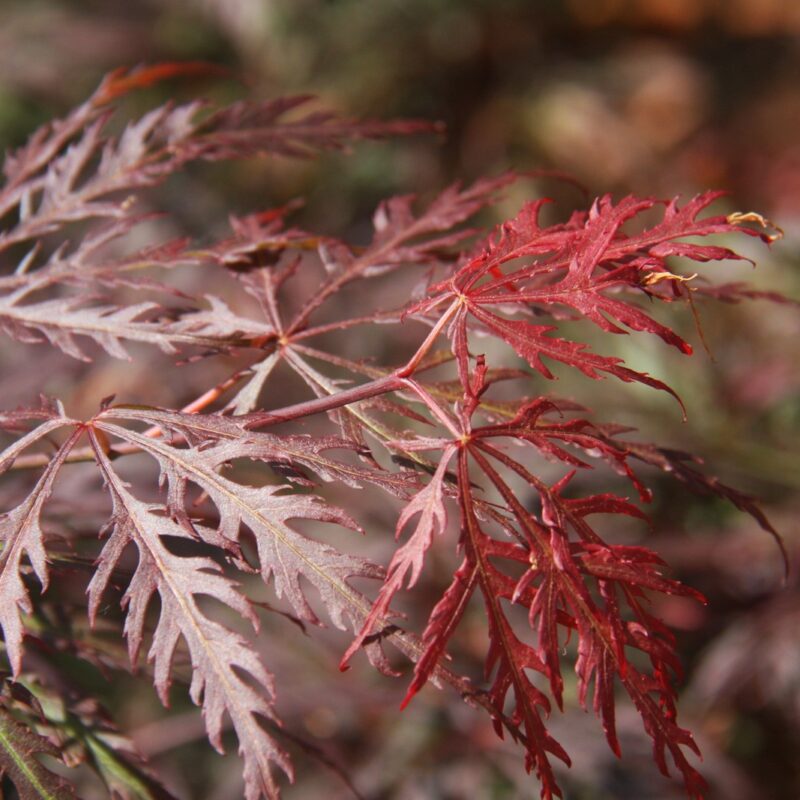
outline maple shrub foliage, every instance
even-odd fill
[[[713,215],[714,192],[682,201],[603,197],[560,224],[543,226],[539,199],[491,232],[471,229],[468,221],[516,179],[512,174],[447,188],[426,205],[401,195],[378,206],[369,243],[358,247],[288,225],[285,208],[232,219],[229,236],[201,247],[186,240],[141,243],[146,220],[134,197],[192,162],[269,156],[304,157],[360,140],[435,130],[418,121],[358,122],[305,108],[307,97],[238,102],[216,110],[204,103],[166,104],[109,133],[113,101],[130,91],[198,67],[167,64],[112,72],[82,106],[39,129],[5,161],[1,206],[0,330],[21,345],[46,342],[70,359],[147,357],[149,344],[179,361],[220,358],[234,368],[184,408],[173,409],[97,397],[91,419],[70,418],[58,398],[34,397],[25,406],[0,412],[6,442],[0,460],[6,484],[0,531],[0,621],[4,642],[4,687],[0,696],[0,767],[22,798],[72,798],[75,789],[38,755],[93,765],[113,796],[170,797],[96,702],[68,703],[60,695],[52,655],[64,651],[110,671],[138,665],[166,705],[178,652],[191,665],[189,695],[201,707],[209,742],[219,751],[229,724],[238,739],[246,798],[275,797],[294,768],[280,741],[274,681],[254,642],[263,605],[245,596],[242,582],[260,575],[298,621],[342,629],[342,670],[362,652],[378,670],[395,675],[393,649],[414,665],[403,706],[431,682],[490,716],[497,734],[514,739],[543,799],[561,795],[552,761],[570,762],[565,746],[548,733],[547,718],[563,702],[565,653],[572,653],[579,702],[595,710],[611,750],[621,753],[615,729],[615,691],[622,687],[640,716],[660,771],[678,770],[688,797],[703,797],[706,784],[686,753],[698,747],[676,717],[675,684],[680,675],[673,636],[650,608],[654,593],[704,598],[665,574],[665,563],[647,547],[608,543],[594,527],[597,514],[647,519],[639,504],[613,493],[581,494],[572,476],[588,468],[621,474],[644,504],[651,498],[636,469],[655,467],[694,490],[727,499],[778,538],[752,498],[707,475],[693,456],[637,440],[623,421],[595,420],[584,406],[550,395],[552,367],[674,394],[662,381],[594,350],[567,329],[656,336],[688,356],[693,348],[661,319],[667,302],[690,314],[692,298],[741,299],[766,295],[739,283],[714,285],[678,267],[740,256],[705,238],[721,233],[776,238],[758,214]],[[324,498],[327,483],[388,493],[397,527],[368,533],[398,542],[389,563],[379,564],[314,539],[314,522],[360,531],[359,506],[343,508]],[[408,630],[392,605],[398,593],[413,590],[432,546],[456,553],[458,566],[420,633]],[[51,508],[56,482],[77,469],[100,477],[110,515],[103,526],[80,518],[80,501],[68,513]],[[446,652],[470,603],[485,611],[485,683],[461,676]],[[383,342],[389,325],[416,343],[399,363],[350,359],[330,346],[346,336]],[[249,303],[186,294],[164,278],[202,267],[219,270]],[[85,632],[75,637],[47,600],[60,579],[73,581],[86,574]],[[379,307],[373,287],[416,271],[417,289],[393,308]],[[112,623],[100,610],[121,600],[127,653],[104,646]],[[212,598],[252,625],[251,637],[209,615],[201,598]],[[308,399],[284,405],[277,369],[293,371],[307,388]],[[132,455],[148,456],[158,477],[145,486],[122,476]],[[358,306],[330,302],[353,283],[360,285]],[[317,289],[299,298],[286,289],[304,275]],[[545,460],[561,470],[556,482],[539,477]],[[311,417],[330,428],[322,436],[303,432]],[[528,624],[510,620],[514,605],[524,609]],[[229,466],[247,462],[247,481]]]

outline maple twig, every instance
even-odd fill
[[[391,374],[376,379],[368,383],[324,397],[295,404],[268,412],[257,412],[250,415],[246,427],[253,430],[324,412],[407,387],[413,388],[416,393],[420,391],[405,379],[421,361],[433,345],[440,332],[458,307],[458,302],[454,302],[430,332],[418,350],[405,366]],[[196,413],[212,403],[244,376],[245,370],[234,374],[193,401],[181,410],[185,413]],[[48,454],[31,454],[18,457],[10,469],[21,470],[35,469],[45,466],[50,460]],[[90,461],[94,458],[92,449],[88,447],[73,450],[64,463],[76,463]],[[138,448],[128,445],[119,445],[113,448],[114,455],[125,455],[137,452]],[[154,438],[161,435],[161,429],[154,425],[145,433],[149,437]]]
[[[340,408],[344,406],[404,388],[405,384],[403,378],[393,374],[331,395],[302,402],[271,411],[258,412],[249,415],[245,428],[253,430]]]
[[[390,375],[376,379],[368,383],[321,398],[310,400],[272,411],[254,413],[246,425],[247,429],[256,429],[335,409],[347,405],[404,388],[408,377],[425,357],[446,325],[461,305],[461,301],[455,300],[433,327],[421,345],[405,365]]]
[[[231,388],[247,374],[247,370],[239,370],[228,378],[210,389],[188,404],[181,409],[182,413],[194,414],[198,413],[221,397],[227,390]],[[144,435],[153,438],[158,438],[163,434],[163,430],[158,426],[153,426],[146,431]]]
[[[461,306],[462,302],[461,298],[457,298],[451,304],[433,327],[423,342],[414,354],[402,368],[397,371],[397,375],[403,377],[408,377],[414,372],[433,346],[437,338],[453,316]]]

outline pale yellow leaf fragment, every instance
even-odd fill
[[[762,236],[770,243],[776,241],[782,238],[784,234],[783,230],[762,215],[756,212],[733,212],[727,216],[727,222],[734,225],[738,225],[747,222],[754,222],[764,229],[771,229],[774,233],[766,233]]]
[[[688,282],[697,277],[697,273],[687,276],[675,274],[668,271],[649,273],[642,281],[643,285],[650,286],[665,280],[672,280],[684,283]]]

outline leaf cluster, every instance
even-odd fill
[[[371,240],[361,247],[289,225],[289,206],[231,219],[230,235],[200,247],[185,239],[131,245],[150,217],[137,211],[137,198],[192,162],[259,157],[305,157],[361,139],[414,134],[436,129],[422,121],[358,122],[305,108],[310,98],[296,97],[212,109],[199,102],[158,107],[110,135],[114,100],[158,80],[203,71],[200,65],[165,64],[112,73],[80,108],[42,128],[6,160],[0,200],[0,330],[21,344],[48,343],[72,359],[148,357],[148,345],[177,360],[215,360],[235,367],[181,410],[104,399],[91,419],[73,419],[56,398],[0,413],[0,427],[11,436],[0,457],[11,497],[0,520],[0,618],[9,680],[0,701],[0,766],[24,797],[69,797],[71,788],[35,758],[44,752],[93,764],[113,794],[129,797],[168,797],[86,691],[53,684],[55,655],[77,657],[108,671],[125,667],[124,653],[98,644],[104,605],[115,594],[122,605],[128,663],[148,673],[164,705],[174,681],[187,682],[212,746],[221,751],[227,718],[237,738],[247,800],[279,796],[277,771],[294,776],[274,702],[280,691],[255,642],[263,609],[248,593],[255,579],[272,585],[286,612],[304,626],[332,625],[351,634],[342,669],[362,650],[377,669],[395,675],[392,648],[415,665],[404,706],[430,681],[451,687],[518,743],[545,799],[561,795],[551,760],[570,758],[546,727],[553,706],[564,707],[566,649],[576,676],[578,702],[595,710],[612,751],[621,754],[615,726],[615,691],[622,686],[638,712],[662,773],[674,764],[690,797],[702,797],[706,785],[685,751],[698,748],[677,719],[675,697],[680,671],[673,635],[650,607],[655,594],[703,597],[670,577],[656,552],[601,536],[595,517],[646,519],[643,465],[732,502],[779,539],[753,499],[707,475],[693,457],[633,438],[625,426],[595,419],[587,409],[548,392],[559,369],[675,393],[662,381],[566,332],[654,335],[687,356],[693,348],[661,317],[666,303],[689,306],[703,298],[739,301],[751,292],[739,283],[712,285],[676,266],[740,257],[706,237],[748,235],[770,241],[778,235],[758,215],[708,215],[714,191],[681,203],[605,196],[560,224],[543,224],[541,199],[489,233],[468,226],[518,178],[510,174],[446,189],[424,205],[409,195],[388,199],[375,211]],[[320,522],[363,533],[359,506],[331,501],[326,486],[385,493],[396,512],[395,552],[385,566],[316,538]],[[414,588],[434,547],[450,550],[460,561],[418,635],[394,608],[397,594]],[[58,482],[75,469],[100,478],[109,511],[104,526],[51,509]],[[478,602],[486,616],[485,681],[479,684],[461,675],[447,655],[467,608]],[[85,633],[58,633],[48,597],[78,569],[86,573]],[[348,358],[334,333],[369,342],[390,326],[412,347],[396,363]],[[225,274],[241,301],[185,294],[175,276],[201,267]],[[624,476],[637,498],[584,490],[579,475],[593,469]],[[405,285],[410,274],[418,288],[391,308],[376,307],[376,285]],[[307,399],[285,405],[281,387],[288,370],[307,388]],[[124,465],[137,453],[150,459],[154,476],[130,479]],[[289,289],[300,281],[317,289],[300,298]],[[545,461],[561,472],[555,482],[541,477]],[[226,619],[209,611],[209,598],[227,610]]]

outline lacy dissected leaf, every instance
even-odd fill
[[[537,653],[516,635],[499,602],[506,594],[498,571],[492,569],[486,544],[488,539],[474,511],[466,452],[462,450],[459,456],[460,501],[465,554],[477,571],[477,581],[482,594],[487,615],[490,644],[485,667],[487,679],[494,673],[489,695],[495,709],[495,728],[500,736],[503,729],[499,715],[505,709],[508,693],[513,691],[513,710],[510,718],[525,733],[526,769],[534,770],[541,783],[541,798],[548,800],[554,795],[561,796],[548,755],[552,754],[569,765],[570,759],[561,745],[547,732],[542,717],[550,714],[550,703],[545,694],[534,685],[526,670],[546,673],[546,667]]]
[[[245,794],[248,799],[278,796],[278,789],[269,766],[276,763],[291,778],[292,770],[286,754],[258,721],[258,716],[274,720],[272,680],[249,641],[206,615],[197,603],[200,595],[213,598],[255,624],[255,615],[249,604],[211,558],[174,555],[163,538],[193,539],[186,527],[171,519],[166,509],[140,501],[131,494],[114,471],[96,434],[92,432],[92,445],[112,498],[113,512],[109,525],[110,535],[98,559],[97,568],[88,588],[90,618],[94,621],[111,573],[126,547],[132,542],[138,552],[138,563],[122,601],[127,609],[125,628],[131,662],[135,665],[143,639],[146,611],[154,593],[159,595],[161,608],[148,656],[154,666],[154,681],[161,700],[167,705],[173,656],[181,638],[186,643],[192,663],[191,700],[201,704],[209,739],[218,751],[222,751],[223,714],[230,716],[244,761]]]
[[[355,464],[326,455],[328,451],[359,451],[353,442],[334,436],[313,436],[298,434],[278,435],[250,430],[248,425],[254,416],[250,415],[238,417],[215,414],[191,414],[141,406],[116,405],[101,413],[99,419],[121,420],[147,423],[202,449],[213,443],[227,446],[229,450],[216,453],[223,461],[240,458],[263,462],[288,479],[307,486],[314,485],[313,481],[304,480],[305,471],[309,471],[323,481],[338,482],[356,488],[366,485],[376,485],[395,495],[405,496],[418,486],[409,476],[401,475],[359,464]],[[172,449],[158,452],[174,452],[177,458],[181,449],[169,445]],[[146,445],[155,446],[153,439],[141,437]],[[162,448],[168,445],[156,443]]]
[[[643,286],[646,275],[667,272],[665,258],[676,254],[699,262],[727,258],[740,259],[739,255],[726,247],[677,241],[685,237],[701,237],[738,232],[761,237],[761,232],[740,225],[735,215],[698,218],[699,214],[721,196],[722,192],[705,192],[679,207],[677,199],[667,202],[661,222],[637,233],[627,234],[621,230],[625,223],[655,206],[659,201],[628,196],[615,205],[609,195],[598,199],[587,214],[575,213],[567,223],[541,227],[538,219],[544,200],[527,204],[515,219],[503,224],[482,253],[461,268],[454,278],[456,284],[468,290],[477,289],[476,298],[487,298],[500,286],[513,287],[524,292],[529,279],[549,274],[554,276],[549,288],[587,288],[600,267],[604,273],[629,263],[642,275],[620,272],[619,279],[633,286]],[[508,272],[495,274],[504,265],[529,256],[535,257],[532,263],[519,265]],[[494,279],[476,286],[487,274],[492,274]]]
[[[327,299],[348,283],[357,279],[383,274],[396,267],[408,263],[425,264],[436,263],[451,249],[474,232],[456,228],[479,210],[495,201],[499,190],[513,181],[515,176],[508,174],[494,179],[482,180],[465,189],[453,185],[440,194],[417,216],[413,212],[414,197],[410,195],[395,198],[380,205],[373,218],[375,232],[371,243],[362,252],[356,253],[346,245],[328,240],[322,243],[320,253],[329,277],[318,293],[309,299],[294,317],[287,331],[291,334],[301,331],[307,324],[310,317]]]
[[[183,343],[214,350],[238,344],[248,336],[262,342],[272,333],[255,321],[240,318],[216,298],[210,298],[211,312],[193,309],[176,320],[157,324],[142,318],[159,310],[159,306],[148,302],[126,306],[97,304],[89,294],[30,302],[30,295],[58,283],[87,284],[92,280],[110,286],[133,286],[175,293],[173,289],[131,275],[132,271],[219,259],[217,250],[188,252],[183,240],[145,248],[130,256],[109,258],[104,246],[124,236],[147,217],[134,213],[135,193],[159,183],[192,160],[215,160],[276,154],[297,156],[344,146],[349,140],[411,134],[436,128],[422,121],[362,122],[341,119],[328,112],[295,113],[311,98],[296,97],[258,102],[243,102],[206,114],[204,102],[162,106],[129,123],[118,137],[105,134],[112,112],[107,105],[110,100],[132,90],[169,77],[208,73],[207,64],[184,70],[181,65],[166,64],[111,73],[91,98],[65,120],[44,126],[22,148],[8,157],[5,171],[7,183],[0,191],[0,215],[7,217],[16,211],[14,222],[0,232],[0,253],[24,241],[33,243],[12,274],[0,277],[0,328],[23,342],[48,340],[72,356],[86,358],[75,337],[90,337],[113,356],[126,357],[121,340],[148,341],[171,353]],[[39,264],[43,240],[73,223],[102,220],[102,227],[90,229],[71,251],[64,241]],[[263,249],[264,243],[250,241],[234,248],[222,245],[223,258],[241,258]],[[252,219],[233,222],[237,238],[255,235]]]
[[[49,124],[35,133],[24,147],[9,157],[5,169],[7,183],[0,195],[3,214],[15,207],[19,208],[19,224],[0,234],[0,249],[49,233],[67,223],[89,218],[115,218],[129,213],[130,201],[109,196],[154,185],[192,160],[216,160],[268,155],[306,156],[323,149],[340,148],[353,139],[407,135],[435,129],[430,123],[412,120],[388,122],[344,120],[329,112],[314,111],[288,120],[286,115],[309,102],[308,96],[273,99],[261,102],[244,101],[202,116],[206,104],[199,101],[177,106],[167,104],[130,123],[119,137],[104,137],[104,129],[111,115],[105,106],[113,98],[154,81],[180,74],[181,70],[150,68],[110,74],[93,96],[63,122]],[[90,163],[99,156],[98,164],[89,169]]]
[[[365,274],[379,274],[393,264],[405,263],[424,263],[437,258],[472,234],[472,230],[456,229],[481,209],[496,201],[499,191],[517,179],[515,175],[508,173],[493,179],[483,179],[464,189],[456,183],[443,191],[418,215],[413,212],[414,195],[397,196],[380,204],[373,216],[374,235],[370,246],[359,258],[372,261]]]
[[[483,704],[492,716],[499,736],[506,729],[516,740],[526,743],[526,768],[535,770],[542,783],[542,797],[560,794],[547,754],[553,754],[569,765],[569,758],[561,745],[550,736],[543,724],[542,715],[549,714],[550,705],[545,695],[535,687],[525,672],[530,668],[541,672],[541,664],[534,651],[517,637],[497,602],[499,595],[488,571],[483,548],[474,548],[484,536],[470,501],[475,499],[468,492],[460,494],[462,527],[466,557],[454,575],[453,581],[433,610],[422,639],[422,652],[417,655],[414,675],[402,705],[406,706],[414,696],[440,668],[447,643],[454,633],[476,588],[480,588],[484,598],[489,623],[490,647],[486,662],[487,677],[495,672],[489,692],[480,695],[484,700]],[[504,711],[509,690],[513,690],[513,706],[510,717]],[[460,457],[459,472],[463,470],[463,461]]]
[[[282,207],[259,212],[240,217],[230,216],[230,223],[233,235],[225,239],[206,250],[198,251],[205,257],[237,273],[245,273],[276,264],[284,251],[314,251],[321,246],[323,239],[298,228],[285,228],[285,217],[297,204],[288,204]],[[278,286],[284,278],[277,279],[272,272],[261,270],[262,287],[269,290],[275,282]]]
[[[286,596],[296,614],[302,619],[316,623],[318,619],[308,601],[300,582],[301,576],[316,588],[331,619],[337,627],[344,628],[346,620],[353,629],[363,624],[362,608],[368,605],[361,594],[350,585],[349,578],[356,577],[381,578],[382,570],[364,559],[340,553],[332,547],[313,540],[290,526],[289,520],[315,520],[358,530],[358,525],[348,514],[313,495],[287,492],[285,486],[252,487],[238,483],[220,474],[220,467],[237,458],[292,461],[289,452],[278,447],[277,437],[270,444],[232,439],[204,447],[179,448],[113,424],[109,420],[115,416],[124,418],[125,410],[110,410],[94,424],[112,437],[136,445],[156,459],[169,485],[169,505],[172,513],[186,517],[183,510],[187,481],[205,491],[219,513],[218,534],[223,541],[239,542],[241,525],[247,525],[255,537],[261,572],[264,580],[273,577],[278,596]],[[310,445],[308,455],[313,460],[314,446]],[[379,652],[372,651],[372,658],[380,658]],[[295,437],[294,445],[299,446],[299,437]]]
[[[1,703],[0,705],[0,775],[7,775],[13,783],[21,800],[67,800],[76,796],[72,787],[64,778],[47,769],[39,759],[40,754],[58,758],[58,751],[49,741],[15,719]]]
[[[383,578],[384,571],[364,560],[342,555],[301,535],[287,526],[285,521],[302,515],[353,526],[353,521],[309,495],[285,495],[276,487],[250,488],[229,480],[218,474],[218,466],[235,457],[273,462],[276,458],[310,470],[322,478],[341,480],[353,486],[371,482],[393,493],[408,496],[418,484],[415,476],[377,472],[362,465],[354,466],[325,459],[317,452],[348,445],[332,436],[317,441],[308,437],[255,434],[243,427],[244,420],[215,415],[193,415],[131,407],[112,407],[101,413],[94,423],[98,428],[146,451],[159,461],[170,487],[169,510],[179,515],[187,480],[206,490],[220,512],[220,531],[236,538],[241,520],[263,541],[258,547],[264,574],[269,575],[276,557],[285,560],[274,574],[280,591],[285,591],[297,614],[311,620],[316,619],[296,581],[301,573],[317,588],[334,623],[341,627],[345,618],[355,632],[363,628],[373,603],[349,584],[348,576]],[[426,650],[416,637],[383,619],[374,621],[381,634],[362,644],[370,660],[382,671],[392,673],[379,645],[385,639],[415,662]],[[147,422],[188,441],[218,441],[216,445],[197,450],[178,448],[109,423],[108,419]],[[427,665],[425,678],[452,685],[459,693],[472,696],[470,683],[450,671],[437,661]],[[243,440],[243,430],[252,438]],[[482,697],[470,702],[483,702]]]
[[[21,407],[16,409],[0,411],[0,429],[11,432],[23,432],[27,430],[31,421],[50,421],[63,418],[63,410],[55,401],[44,395],[40,395],[38,407]],[[3,458],[0,462],[0,473],[12,463]],[[10,451],[12,459],[20,450],[17,449]],[[33,441],[41,436],[35,436]]]
[[[537,325],[522,321],[510,320],[468,303],[467,308],[490,332],[505,341],[536,370],[546,378],[554,378],[552,373],[542,360],[544,356],[576,368],[589,377],[595,379],[600,378],[602,373],[613,375],[625,382],[639,382],[675,395],[673,391],[664,383],[646,374],[625,367],[621,358],[600,356],[591,352],[586,344],[549,335],[557,328],[553,326]],[[466,316],[461,316],[462,323],[466,325]],[[461,356],[461,347],[456,345]]]
[[[542,397],[521,407],[511,421],[472,429],[468,416],[478,408],[485,390],[486,367],[480,358],[461,417],[460,449],[456,490],[459,500],[464,561],[431,616],[423,637],[424,646],[405,703],[424,685],[432,665],[442,658],[471,595],[477,590],[484,599],[490,639],[485,675],[492,680],[488,691],[498,734],[506,728],[525,742],[527,767],[538,775],[543,799],[561,795],[549,759],[553,755],[569,763],[565,750],[548,733],[543,720],[550,713],[550,698],[531,681],[528,671],[540,672],[549,682],[550,696],[561,708],[563,692],[562,651],[572,635],[576,636],[577,654],[575,662],[579,700],[585,705],[593,685],[593,704],[613,752],[621,754],[615,728],[614,684],[619,681],[630,695],[653,742],[657,765],[667,775],[666,751],[683,776],[688,795],[700,798],[706,784],[683,753],[683,748],[697,749],[690,733],[676,723],[674,676],[681,674],[673,637],[662,623],[646,609],[649,591],[703,599],[697,592],[663,575],[663,562],[646,548],[607,545],[588,519],[595,513],[643,517],[642,512],[625,499],[608,493],[576,497],[567,496],[574,470],[551,487],[502,449],[504,440],[527,444],[547,456],[577,468],[589,465],[571,452],[576,449],[626,465],[627,452],[604,441],[604,432],[583,419],[552,422],[548,417],[557,407]],[[500,495],[510,519],[480,513],[469,465],[472,460]],[[492,462],[524,481],[538,494],[541,510],[537,515],[527,509]],[[502,604],[522,604],[537,642],[529,645],[512,626]],[[398,589],[391,565],[382,594],[391,597]],[[494,538],[487,526],[493,519],[510,538]],[[502,715],[512,697],[509,730]],[[649,670],[630,655],[639,649]],[[395,572],[402,564],[403,548],[396,554]],[[436,442],[419,439],[416,446],[431,446]]]
[[[64,462],[81,434],[79,430],[72,433],[51,457],[38,481],[21,503],[0,517],[0,540],[2,547],[0,554],[0,623],[10,664],[15,675],[19,673],[22,662],[23,625],[21,612],[32,613],[32,604],[23,579],[25,557],[29,562],[44,591],[49,583],[45,548],[45,536],[41,522],[42,509],[52,490],[54,482]],[[54,415],[33,430],[13,443],[0,454],[0,471],[7,469],[21,452],[59,428],[75,423],[65,417]]]
[[[396,538],[400,537],[403,530],[411,519],[419,513],[417,525],[407,542],[394,553],[387,570],[387,575],[371,611],[358,635],[348,649],[341,663],[345,666],[350,658],[363,643],[377,621],[385,618],[394,595],[400,590],[406,580],[408,588],[414,587],[422,570],[425,556],[435,536],[443,533],[447,525],[447,514],[444,498],[444,485],[447,475],[447,468],[452,454],[451,450],[444,453],[434,474],[428,484],[415,495],[401,513],[396,525]]]
[[[193,103],[188,106],[173,108],[165,106],[150,112],[135,122],[130,123],[118,139],[106,139],[102,133],[111,115],[107,110],[95,118],[94,110],[90,111],[92,119],[76,140],[46,164],[46,170],[41,177],[22,186],[18,200],[19,220],[16,226],[0,234],[0,250],[13,244],[47,235],[70,223],[88,219],[121,219],[130,213],[132,204],[125,198],[113,198],[115,194],[154,185],[186,162],[169,151],[174,144],[190,133],[189,121],[199,110],[199,104]],[[89,171],[89,162],[100,157],[97,165]]]
[[[495,575],[494,594],[528,606],[530,624],[538,633],[537,655],[556,699],[560,704],[562,682],[559,653],[562,639],[556,626],[578,632],[578,656],[575,667],[578,678],[579,698],[583,704],[594,681],[594,709],[601,718],[609,744],[616,754],[620,752],[615,730],[614,682],[617,678],[627,690],[643,720],[644,728],[653,740],[656,761],[663,774],[669,774],[664,754],[668,750],[683,776],[688,795],[701,798],[706,784],[684,755],[682,746],[698,751],[690,733],[675,722],[675,689],[671,677],[677,665],[673,638],[661,622],[644,610],[641,601],[643,588],[699,598],[698,593],[660,575],[660,559],[642,548],[609,547],[585,522],[585,516],[596,513],[621,513],[636,516],[634,508],[619,498],[595,496],[571,500],[560,498],[560,486],[542,494],[542,520],[538,520],[520,504],[502,477],[475,448],[470,453],[507,502],[519,525],[523,546],[486,540],[482,544],[485,552],[519,561],[529,570],[517,582],[492,566],[486,571]],[[484,445],[482,449],[539,489],[541,483],[517,462]],[[625,648],[640,648],[651,660],[651,673],[635,667]],[[601,603],[595,601],[583,576],[587,574],[596,577]],[[587,544],[570,543],[569,528],[574,529]],[[632,611],[634,622],[625,617]]]
[[[715,496],[730,502],[735,508],[748,514],[757,522],[762,529],[771,535],[779,549],[783,561],[784,571],[788,575],[790,560],[783,539],[766,516],[755,497],[728,485],[712,475],[706,475],[693,465],[703,463],[701,459],[688,453],[647,443],[635,442],[607,437],[625,449],[634,458],[658,468],[683,483],[696,493]]]
[[[316,110],[294,116],[290,114],[315,99],[309,95],[300,95],[259,102],[241,101],[213,113],[195,125],[181,143],[180,152],[183,159],[197,159],[216,160],[268,155],[295,157],[307,157],[324,149],[343,149],[351,141],[362,139],[376,139],[434,131],[441,126],[422,120],[367,121],[345,119],[330,111]]]
[[[670,272],[666,258],[678,255],[698,262],[739,257],[727,247],[681,242],[684,237],[739,232],[760,236],[757,230],[742,227],[735,218],[717,216],[698,219],[698,215],[721,194],[711,192],[698,196],[680,208],[675,200],[666,205],[662,222],[630,236],[621,230],[624,224],[655,205],[657,201],[627,197],[615,205],[607,195],[596,202],[588,215],[574,215],[567,223],[544,227],[538,222],[543,200],[528,204],[514,220],[503,224],[484,250],[461,266],[454,276],[431,287],[430,298],[414,308],[415,313],[426,313],[448,299],[456,300],[459,310],[451,327],[454,351],[459,359],[462,375],[466,375],[467,329],[474,318],[484,329],[507,342],[542,375],[552,378],[542,356],[573,366],[594,379],[610,373],[624,381],[636,381],[671,392],[663,382],[624,366],[621,359],[592,354],[585,343],[553,336],[556,327],[509,319],[488,309],[492,307],[527,314],[533,308],[542,309],[558,320],[560,307],[567,306],[608,332],[625,334],[627,329],[654,333],[686,354],[692,349],[681,337],[643,311],[628,294],[671,299],[665,294],[647,288],[663,281],[675,286],[689,278]]]
[[[163,321],[148,319],[166,312],[157,303],[145,302],[127,306],[87,304],[86,298],[64,298],[21,304],[9,296],[0,299],[0,329],[17,340],[28,343],[46,340],[75,359],[90,360],[76,337],[91,339],[108,354],[121,359],[130,359],[122,341],[135,341],[154,345],[171,354],[183,347],[191,346],[217,350],[238,346],[250,346],[253,340],[261,340],[272,333],[271,328],[259,322],[238,316],[219,298],[207,296],[210,310],[192,310],[176,319]]]

